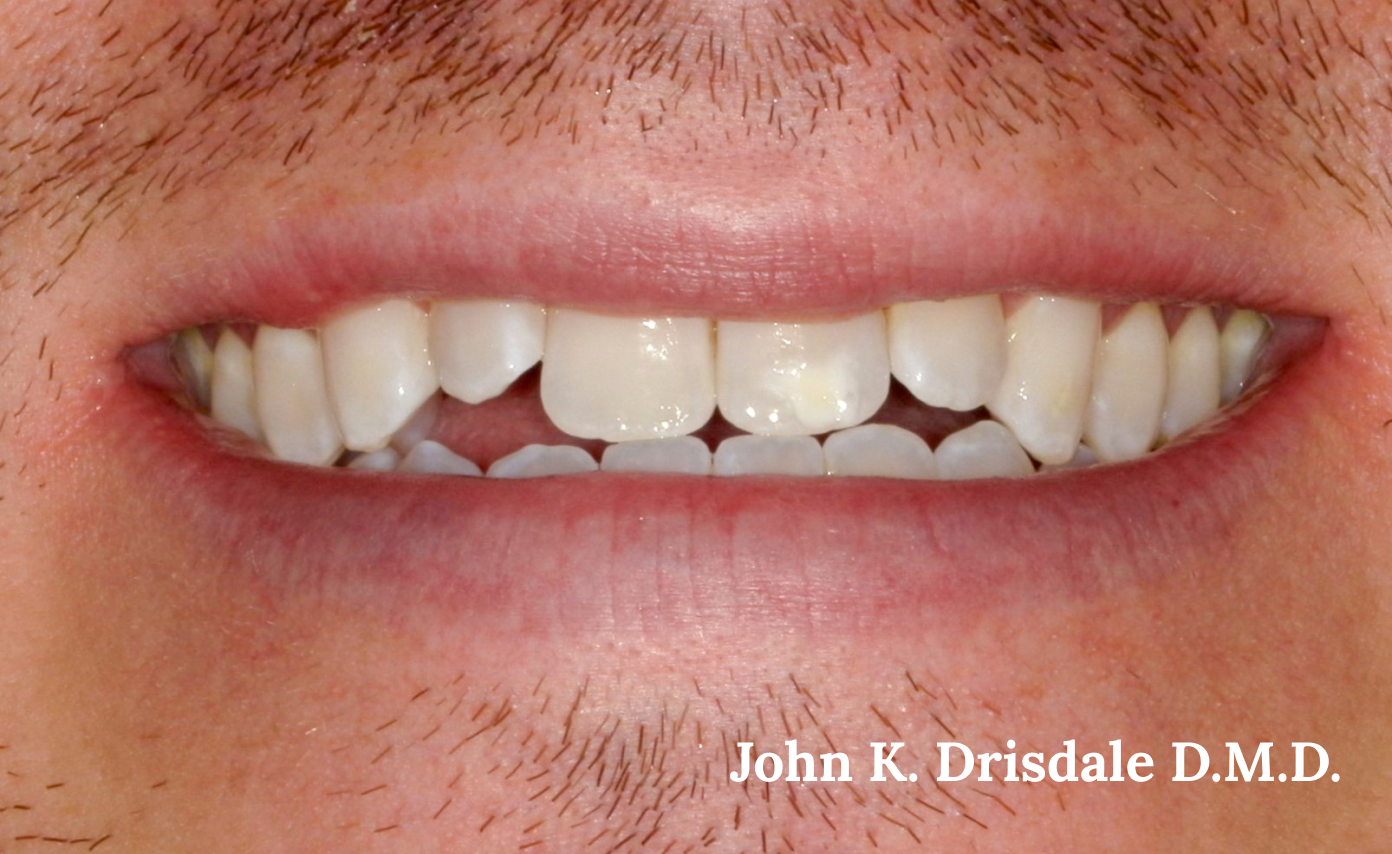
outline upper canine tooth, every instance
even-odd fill
[[[837,476],[859,476],[910,479],[933,479],[936,475],[936,467],[932,453],[927,444],[921,437],[901,427],[884,424],[868,424],[833,433],[825,439],[823,447],[827,474]]]
[[[1237,310],[1231,315],[1224,326],[1220,335],[1222,386],[1221,402],[1225,404],[1237,398],[1250,382],[1252,372],[1263,345],[1269,336],[1271,329],[1270,323],[1264,315],[1250,310]]]
[[[861,424],[875,414],[887,398],[890,374],[884,312],[876,311],[841,321],[796,323],[720,321],[717,327],[717,395],[722,416],[732,424],[753,434],[782,436],[818,434]]]
[[[1035,296],[1027,298],[1007,320],[1007,363],[1002,383],[988,407],[996,418],[1010,428],[1023,447],[1041,463],[1064,463],[1071,459],[1081,438],[1089,400],[1094,358],[1100,326],[1100,306],[1094,301],[1054,296]]]
[[[326,324],[320,336],[329,391],[346,448],[371,452],[386,446],[392,436],[438,388],[437,376],[430,359],[426,312],[408,300],[391,300],[349,311]]]
[[[552,309],[548,318],[545,359],[541,378],[541,398],[544,409],[555,426],[569,435],[615,442],[681,436],[703,427],[715,410],[715,383],[710,320],[695,318],[645,318],[608,316],[570,309]]]
[[[1091,397],[1084,434],[1087,443],[1103,461],[1132,460],[1149,452],[1156,442],[1165,401],[1169,341],[1162,312],[1154,303],[1139,303],[1129,308],[1114,326],[1103,334],[1098,346]]]
[[[258,327],[253,347],[253,361],[258,419],[270,450],[280,459],[314,465],[330,465],[344,448],[328,397],[319,342],[312,331]]]
[[[1168,440],[1203,422],[1216,413],[1221,404],[1221,385],[1219,333],[1211,311],[1206,306],[1190,309],[1169,342],[1167,395],[1161,422],[1161,436]]]
[[[492,300],[440,301],[431,305],[429,317],[430,352],[438,372],[440,384],[447,394],[466,403],[477,404],[499,395],[542,358],[546,324],[545,311],[542,306],[529,303]]]
[[[693,475],[709,475],[712,468],[712,454],[703,440],[691,436],[612,444],[605,449],[600,464],[601,471],[618,472],[638,472],[675,473]]]
[[[1021,477],[1033,474],[1035,470],[1029,457],[1009,429],[995,420],[981,421],[947,436],[939,445],[935,452],[939,478],[943,480],[962,480],[999,477]]]
[[[217,341],[213,353],[213,364],[210,385],[210,415],[216,421],[240,431],[260,443],[264,438],[256,413],[256,387],[254,379],[252,351],[238,334],[230,329],[224,327]]]
[[[894,305],[888,311],[889,347],[893,375],[917,398],[928,405],[968,412],[987,403],[999,387],[1005,365],[1005,324],[999,296],[992,294],[965,297],[943,301],[920,301]]]
[[[824,455],[820,444],[812,436],[773,436],[741,435],[724,440],[714,453],[713,470],[716,476],[763,475],[818,476],[825,474]]]

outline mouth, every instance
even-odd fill
[[[666,632],[681,625],[715,633],[751,618],[840,631],[932,612],[954,620],[1036,596],[1076,596],[1165,576],[1180,555],[1212,546],[1278,460],[1325,327],[1247,280],[1240,286],[1195,272],[1222,268],[1179,251],[1141,252],[1133,230],[1084,229],[1091,243],[1060,254],[1066,235],[1040,223],[1009,254],[976,253],[938,289],[844,279],[790,293],[723,286],[734,263],[708,261],[709,279],[679,284],[699,228],[688,223],[683,241],[659,239],[661,219],[635,251],[659,283],[639,297],[610,250],[604,276],[525,229],[505,237],[491,215],[453,207],[414,233],[462,235],[453,241],[379,239],[349,224],[297,235],[291,250],[259,250],[198,304],[179,302],[129,358],[134,394],[123,396],[122,435],[146,437],[130,457],[203,543],[229,557],[254,540],[262,557],[244,570],[277,590],[312,583],[375,607],[440,609],[515,631]]]

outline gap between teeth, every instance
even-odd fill
[[[479,466],[429,439],[441,393],[473,405],[492,399],[540,362],[540,401],[550,422],[570,436],[609,443],[599,462],[580,447],[528,445],[492,463],[488,477],[531,477],[601,470],[727,475],[772,474],[957,479],[1026,475],[1041,470],[1134,459],[1210,420],[1247,387],[1272,324],[1254,311],[1234,310],[1220,327],[1210,307],[1188,308],[1167,327],[1163,310],[1150,302],[1125,307],[1104,331],[1102,306],[1092,301],[1049,295],[1020,297],[1009,314],[995,294],[947,300],[910,302],[840,320],[817,322],[716,321],[687,317],[628,317],[494,300],[419,303],[397,298],[347,311],[316,331],[259,327],[248,340],[232,329],[185,330],[172,338],[174,361],[194,406],[288,461],[374,470],[479,475]],[[887,400],[893,378],[925,405],[964,412],[984,407],[992,416],[943,438],[936,449],[903,427],[869,423]],[[717,413],[746,434],[726,439],[713,452],[694,434]]]

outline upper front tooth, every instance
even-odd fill
[[[1108,461],[1128,460],[1144,455],[1155,445],[1165,398],[1168,351],[1168,337],[1162,312],[1154,303],[1140,303],[1131,307],[1114,326],[1103,335],[1098,346],[1092,391],[1084,435],[1088,443],[1101,459]]]
[[[1257,359],[1270,332],[1270,323],[1264,315],[1248,310],[1237,310],[1230,316],[1220,335],[1222,386],[1221,402],[1225,404],[1239,396],[1249,383]]]
[[[1094,357],[1100,326],[1100,306],[1094,301],[1054,296],[1035,296],[1027,298],[1007,320],[1007,367],[1001,384],[989,407],[993,415],[1011,429],[1020,443],[1034,458],[1044,463],[1065,463],[1073,457],[1081,437],[1090,394]]]
[[[544,308],[536,304],[490,300],[434,303],[430,310],[429,324],[430,352],[437,368],[441,387],[452,397],[473,405],[496,397],[542,358],[546,323]]]
[[[257,331],[253,348],[253,361],[258,419],[270,450],[280,459],[315,465],[326,465],[333,462],[342,451],[341,437],[328,397],[319,342],[313,332],[262,326]]]
[[[438,380],[430,359],[426,313],[410,301],[392,300],[343,313],[325,326],[322,332],[322,345],[329,392],[346,447],[353,450],[372,451],[386,446],[392,436],[438,388]]]
[[[643,318],[607,316],[571,309],[553,309],[548,317],[545,361],[542,368],[541,401],[552,423],[569,435],[614,442],[671,437],[688,434],[704,426],[715,410],[715,385],[710,320],[695,318]]]
[[[1221,387],[1219,333],[1210,308],[1199,307],[1190,309],[1169,343],[1167,396],[1161,422],[1161,436],[1168,440],[1205,421],[1220,409]]]
[[[999,297],[992,294],[938,301],[922,301],[893,305],[888,312],[890,358],[894,376],[920,400],[929,405],[964,411],[975,409],[987,403],[999,387],[1005,365],[1005,324]]]
[[[224,327],[216,343],[213,354],[213,365],[210,386],[210,414],[215,421],[236,429],[259,443],[264,439],[256,413],[256,387],[254,379],[252,351],[238,334],[230,329]]]
[[[796,323],[720,321],[717,328],[717,383],[720,411],[727,421],[748,432],[763,435],[814,435],[861,424],[875,414],[887,398],[890,376],[884,313],[878,311],[841,321]]]
[[[936,476],[936,467],[932,453],[925,441],[915,434],[903,428],[885,424],[869,424],[834,433],[827,437],[823,447],[827,475],[857,476],[911,479],[930,479]]]

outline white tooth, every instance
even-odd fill
[[[612,472],[635,472],[676,473],[692,475],[709,475],[712,468],[712,454],[704,441],[692,436],[680,437],[615,444],[606,448],[601,459],[600,470]]]
[[[1111,461],[1134,459],[1148,453],[1156,442],[1165,401],[1169,342],[1162,311],[1152,303],[1139,303],[1129,308],[1113,327],[1103,334],[1098,346],[1091,397],[1084,432],[1084,438],[1101,459]]]
[[[889,349],[893,374],[917,398],[928,405],[962,411],[976,409],[991,400],[1000,384],[1005,368],[1005,325],[1000,299],[995,295],[980,295],[940,301],[922,301],[893,305],[888,312]]]
[[[444,474],[470,476],[482,476],[483,472],[478,465],[454,452],[443,445],[433,441],[426,440],[417,443],[401,461],[397,470],[401,472]]]
[[[857,425],[872,417],[887,398],[890,374],[884,312],[878,311],[841,321],[798,323],[720,321],[717,328],[717,395],[721,413],[728,422],[752,434],[777,436],[812,435]]]
[[[1034,474],[1034,465],[1014,435],[1005,425],[986,419],[945,437],[935,452],[939,480],[962,480],[997,477],[1020,477]]]
[[[1189,310],[1170,342],[1168,362],[1168,388],[1161,423],[1161,437],[1167,441],[1210,418],[1221,406],[1221,385],[1219,333],[1211,312],[1206,306]]]
[[[213,350],[213,367],[210,385],[210,414],[215,421],[238,430],[259,443],[264,439],[256,414],[256,387],[254,379],[252,351],[237,333],[229,329],[223,329]]]
[[[545,311],[542,306],[529,303],[492,300],[438,302],[431,305],[429,320],[430,353],[438,371],[440,384],[447,394],[466,403],[476,404],[500,395],[520,376],[534,366],[542,357],[546,323]]]
[[[395,470],[401,461],[401,455],[391,447],[361,455],[348,462],[347,468],[352,469],[389,472]]]
[[[789,437],[744,435],[732,437],[722,442],[714,454],[713,471],[716,476],[766,475],[820,476],[826,473],[822,448],[815,438],[808,436]]]
[[[1100,460],[1096,453],[1085,444],[1080,444],[1073,458],[1068,463],[1043,465],[1039,468],[1039,472],[1061,471],[1088,467],[1097,464]]]
[[[441,395],[431,395],[416,411],[401,428],[394,433],[390,441],[390,447],[403,454],[407,453],[431,434],[438,419],[442,403]]]
[[[894,425],[872,424],[859,426],[832,434],[825,439],[823,447],[827,474],[831,475],[876,477],[910,479],[933,479],[936,475],[936,467],[932,453],[925,441],[914,433]]]
[[[1060,463],[1070,460],[1081,437],[1089,400],[1094,357],[1100,326],[1100,306],[1094,301],[1054,296],[1035,296],[1027,298],[1007,320],[1007,363],[1003,381],[988,407],[995,418],[1011,429],[1023,447],[1039,462]]]
[[[569,435],[615,442],[671,437],[689,434],[707,423],[715,409],[715,383],[710,320],[695,318],[655,318],[615,317],[568,309],[552,309],[548,317],[545,360],[541,378],[541,398],[544,409],[555,426]]]
[[[258,327],[253,347],[253,361],[258,419],[270,450],[281,460],[316,465],[332,464],[342,450],[341,437],[328,397],[319,342],[312,331]]]
[[[1263,314],[1248,310],[1237,310],[1230,316],[1220,335],[1222,386],[1221,402],[1225,404],[1237,398],[1251,381],[1254,367],[1263,346],[1270,334],[1271,324]]]
[[[429,353],[427,314],[408,300],[391,300],[343,313],[325,326],[320,336],[330,397],[348,449],[371,452],[386,446],[392,436],[439,386]]]
[[[491,478],[515,479],[545,477],[556,475],[581,474],[598,471],[598,466],[591,455],[582,449],[574,446],[555,446],[529,445],[494,462],[486,474]]]
[[[182,331],[176,336],[173,351],[174,364],[178,373],[198,410],[207,412],[211,401],[211,381],[214,361],[213,352],[200,329],[190,328]]]

